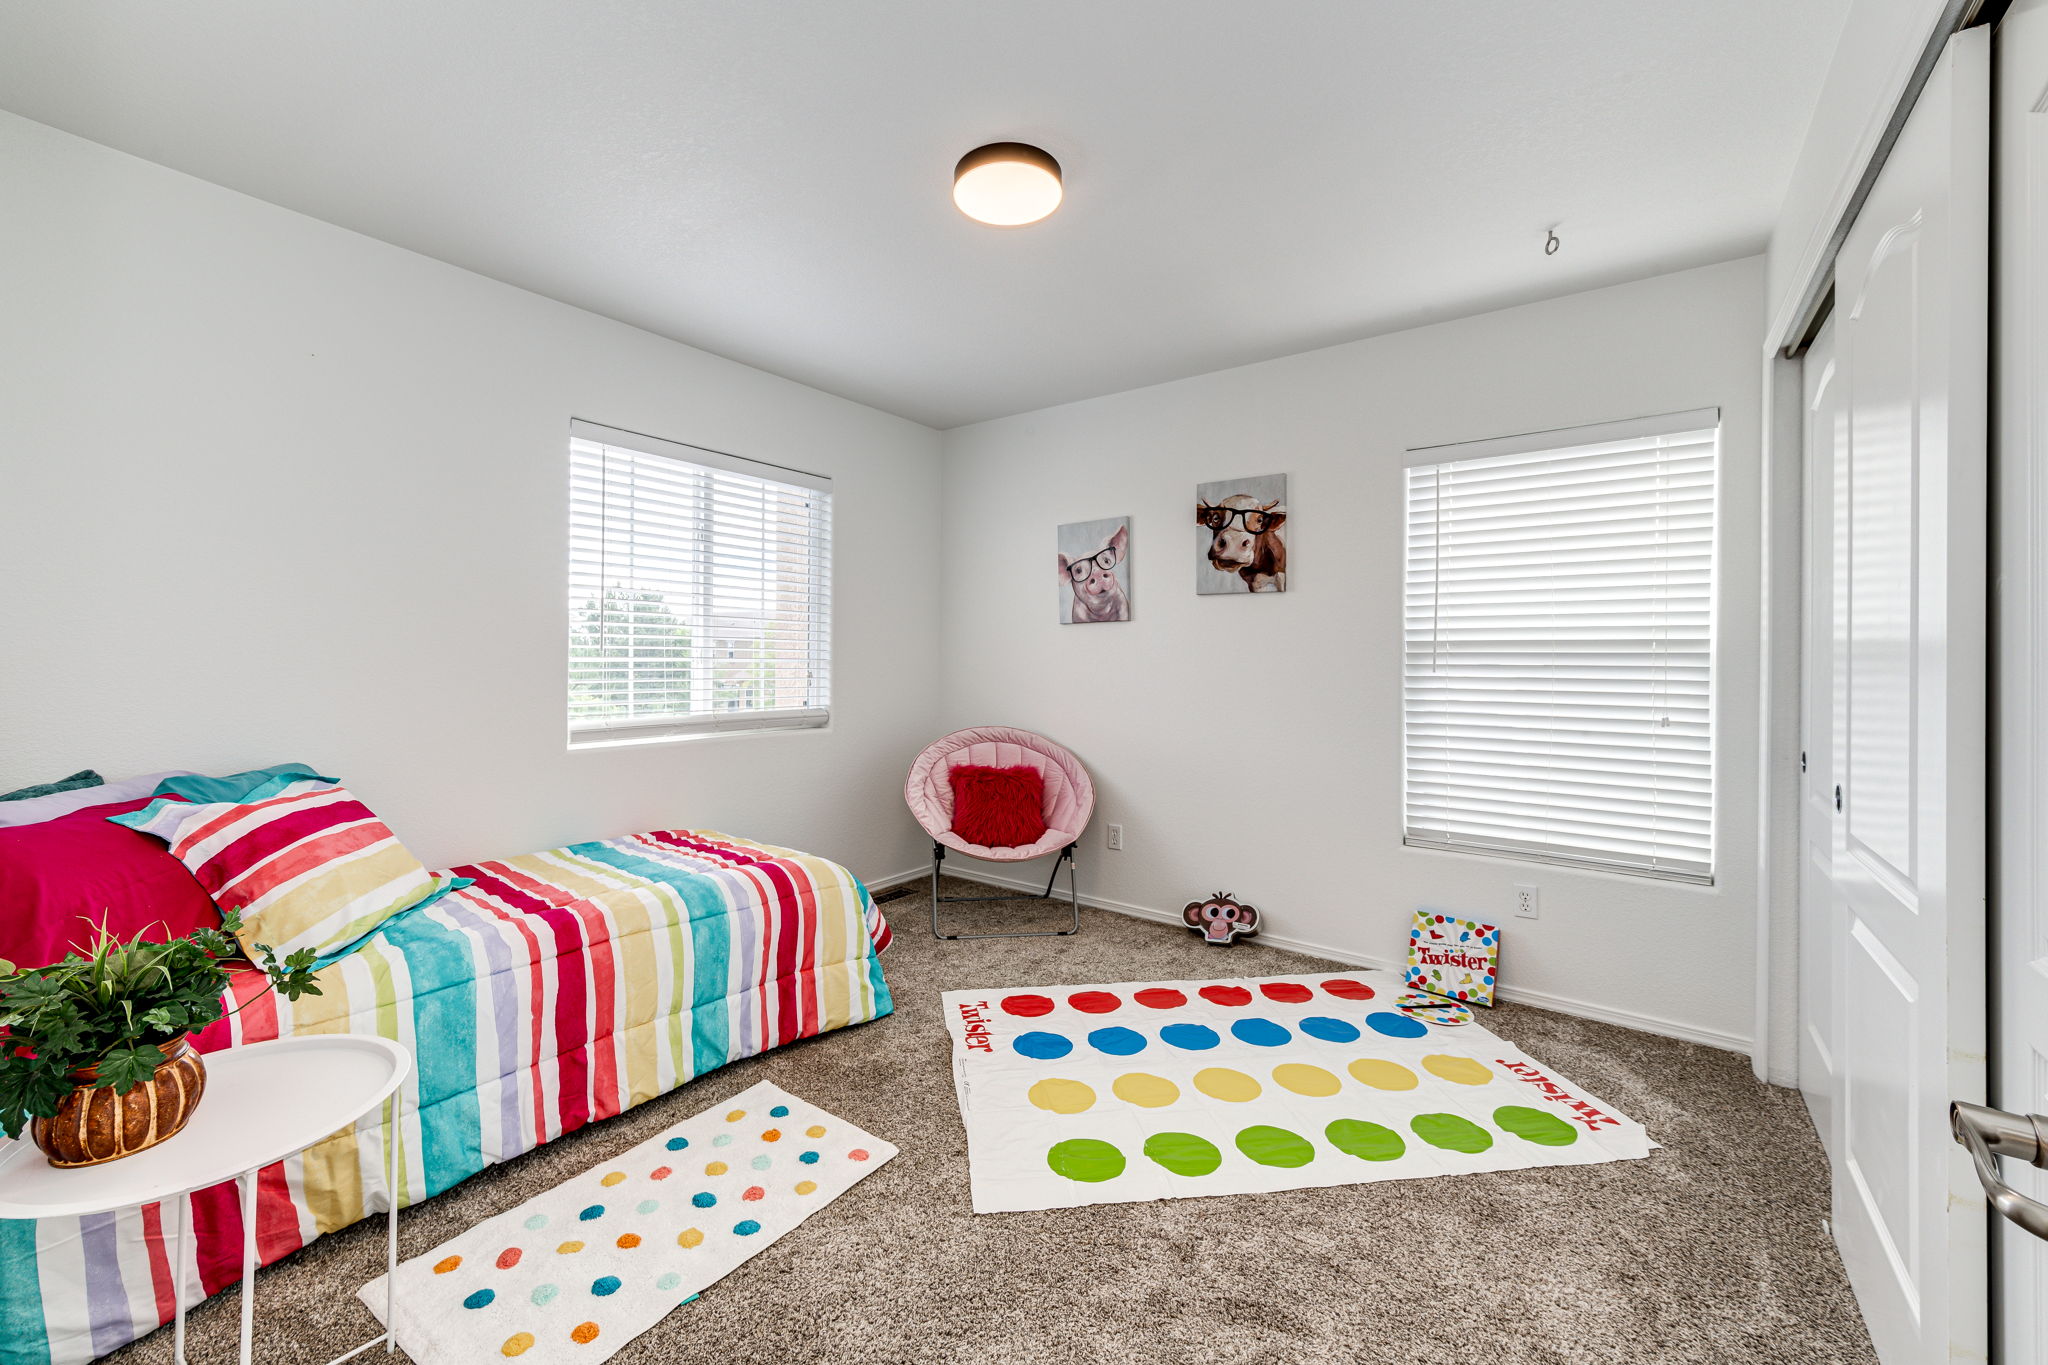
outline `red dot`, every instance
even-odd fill
[[[522,1253],[520,1248],[513,1247],[507,1249],[500,1254],[496,1262],[497,1267],[501,1269],[511,1269],[519,1263]]]
[[[650,1179],[656,1181],[665,1180],[673,1174],[672,1168],[666,1166],[662,1166],[654,1169],[650,1174]]]
[[[1344,977],[1323,982],[1321,987],[1331,995],[1344,999],[1361,1001],[1374,999],[1375,993],[1373,989],[1361,982]]]
[[[1276,982],[1261,984],[1260,991],[1270,1000],[1285,1003],[1300,1003],[1312,999],[1313,993],[1309,988],[1298,983]]]
[[[765,1197],[765,1190],[759,1186],[751,1186],[742,1193],[742,1199],[748,1201],[759,1201]]]
[[[1037,1017],[1049,1013],[1054,1007],[1054,1002],[1049,997],[1033,994],[1021,994],[1007,997],[1001,1003],[1001,1008],[1008,1014],[1024,1017]]]
[[[1079,1011],[1092,1014],[1106,1014],[1119,1008],[1121,1004],[1120,998],[1112,993],[1100,991],[1082,991],[1068,997],[1068,1005]]]
[[[1165,1009],[1181,1007],[1187,1004],[1187,997],[1179,990],[1167,988],[1148,988],[1135,993],[1133,998],[1140,1004],[1153,1009]]]
[[[1235,986],[1209,986],[1200,988],[1198,994],[1211,1003],[1224,1006],[1242,1006],[1250,1003],[1252,997],[1250,991],[1244,988]]]
[[[870,1158],[870,1154],[866,1149],[856,1148],[848,1152],[849,1159],[862,1162],[866,1161]]]

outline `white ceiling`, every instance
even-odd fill
[[[951,426],[1762,249],[1849,0],[653,0],[0,0],[0,107],[238,190],[933,425]],[[960,153],[991,139],[1038,142],[1065,164],[1069,199],[1050,220],[1018,230],[977,226],[950,207],[950,169]],[[1555,222],[1564,246],[1545,259],[1542,234]]]

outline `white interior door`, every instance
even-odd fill
[[[1998,218],[1996,228],[1998,281],[1996,483],[1999,518],[1999,577],[1998,835],[2000,884],[1997,900],[1993,1104],[2018,1114],[2048,1114],[2048,827],[2048,603],[2048,371],[2048,0],[2018,0],[1997,32]],[[2008,1362],[2048,1361],[2048,1244],[2002,1219],[1997,1224],[2000,1358]],[[2002,1166],[2008,1183],[2037,1199],[2048,1201],[2048,1174],[2008,1159]]]
[[[1988,1337],[1987,1229],[1972,1169],[1946,1129],[1949,1098],[1975,1099],[1983,1087],[1986,639],[1985,472],[1990,68],[1988,33],[1978,28],[1953,37],[1846,240],[1836,265],[1834,399],[1841,408],[1830,502],[1835,570],[1828,797],[1832,815],[1829,898],[1839,911],[1825,987],[1833,1017],[1832,1143],[1835,1235],[1881,1358],[1890,1365],[1982,1358]]]
[[[1839,701],[1835,687],[1835,594],[1846,582],[1836,559],[1835,510],[1844,500],[1838,495],[1837,478],[1846,468],[1838,459],[1845,423],[1835,351],[1835,323],[1830,319],[1804,355],[1803,497],[1810,514],[1805,525],[1802,584],[1802,713],[1799,956],[1799,1082],[1814,1123],[1831,1155],[1840,1149],[1837,1061],[1839,1018],[1837,981],[1844,930],[1842,910],[1834,882],[1835,838],[1833,732]]]

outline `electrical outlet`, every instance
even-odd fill
[[[1528,884],[1517,884],[1514,888],[1515,895],[1514,910],[1517,917],[1532,919],[1539,919],[1539,894],[1536,886]]]
[[[1106,829],[1106,838],[1107,848],[1112,851],[1122,851],[1124,846],[1123,837],[1123,827],[1119,824],[1107,824]]]

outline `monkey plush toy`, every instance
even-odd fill
[[[1238,903],[1232,893],[1213,893],[1207,900],[1187,903],[1182,916],[1189,927],[1201,932],[1207,944],[1228,945],[1239,937],[1249,937],[1257,933],[1260,916],[1255,907]]]

